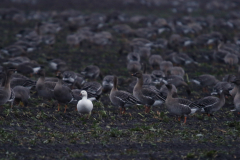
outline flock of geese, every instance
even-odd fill
[[[184,78],[185,74],[185,70],[180,66],[200,67],[194,55],[183,52],[192,49],[207,48],[214,51],[212,54],[202,53],[201,57],[207,61],[212,60],[218,63],[224,63],[230,67],[235,67],[238,63],[238,59],[240,55],[240,34],[236,33],[232,39],[228,39],[220,32],[214,31],[210,33],[204,33],[210,28],[223,27],[239,31],[240,25],[240,14],[238,19],[234,18],[222,21],[212,16],[195,18],[191,17],[185,17],[177,20],[140,16],[127,17],[126,15],[119,13],[115,13],[111,15],[97,14],[85,15],[77,11],[66,11],[58,13],[33,12],[27,17],[20,11],[16,9],[0,9],[1,19],[11,20],[18,24],[23,23],[28,19],[40,20],[33,29],[27,28],[20,31],[16,36],[18,41],[1,49],[1,57],[4,61],[1,68],[0,106],[10,102],[12,107],[15,101],[20,101],[27,107],[30,96],[30,90],[36,91],[37,96],[46,100],[50,100],[55,99],[58,103],[58,111],[60,111],[60,105],[64,105],[66,111],[68,103],[76,104],[77,111],[81,114],[86,114],[90,115],[93,108],[92,100],[101,100],[101,95],[107,93],[112,104],[120,109],[120,115],[125,113],[127,107],[137,105],[145,105],[145,113],[149,113],[152,107],[160,107],[163,103],[170,113],[179,117],[184,116],[184,124],[188,115],[196,113],[198,111],[211,115],[222,108],[225,104],[225,96],[229,95],[234,98],[233,102],[236,110],[240,113],[240,77],[237,75],[226,75],[221,82],[211,74],[204,74],[194,78],[186,82]],[[123,83],[128,83],[129,81],[120,81],[116,76],[112,75],[103,76],[99,67],[95,65],[90,65],[85,68],[79,73],[69,70],[66,62],[58,58],[49,60],[49,67],[51,71],[57,72],[56,77],[46,77],[45,72],[46,66],[44,67],[26,56],[35,50],[39,49],[40,44],[45,45],[54,46],[55,42],[55,35],[59,33],[64,27],[70,29],[73,33],[66,36],[66,43],[71,47],[80,47],[84,44],[99,46],[105,46],[114,44],[116,42],[112,33],[122,35],[123,42],[119,50],[119,54],[127,54],[126,58],[127,62],[126,68],[131,73],[132,77],[127,91],[116,89]],[[188,95],[192,94],[188,83],[193,83],[203,87],[203,92],[208,92],[207,88],[213,88],[212,95],[193,101],[177,97],[177,87],[185,87]],[[128,23],[145,24],[145,28],[132,29]],[[152,73],[146,73],[147,63],[141,62],[148,59],[148,64],[152,70]],[[45,22],[47,16],[57,20],[54,22]],[[38,75],[37,81],[26,76]],[[169,38],[155,38],[162,35]],[[98,77],[102,80],[102,84],[97,81]],[[106,28],[111,28],[111,31],[105,31]],[[109,27],[108,23],[115,24]],[[161,50],[161,54],[156,51]],[[7,59],[4,57],[12,57]],[[211,96],[214,94],[219,96]]]

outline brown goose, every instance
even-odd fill
[[[160,64],[163,60],[161,56],[159,55],[151,55],[149,58],[149,63],[153,69],[160,69]]]
[[[208,74],[204,74],[202,75],[201,75],[196,79],[190,80],[193,82],[198,85],[200,85],[204,87],[203,90],[204,92],[208,92],[207,91],[206,87],[211,86],[217,85],[216,84],[220,81],[216,79],[215,76],[213,76]]]
[[[141,104],[141,102],[140,102],[131,94],[125,91],[121,91],[117,89],[117,78],[118,77],[114,76],[114,84],[111,90],[109,97],[112,104],[119,107],[120,109],[120,114],[124,114],[126,109],[126,107],[132,106],[135,105]],[[122,109],[124,110],[122,113]]]
[[[221,97],[220,98],[212,96],[205,97],[199,100],[194,102],[195,103],[201,107],[201,111],[208,114],[208,116],[212,115],[215,112],[219,110],[224,106],[225,102],[225,97],[223,89],[222,91],[221,89],[219,93],[215,93],[217,94]]]
[[[137,61],[132,61],[127,64],[127,68],[130,73],[134,73],[140,71],[141,69],[141,64]]]
[[[179,116],[179,121],[181,120],[181,116],[184,116],[184,123],[186,123],[187,115],[195,113],[198,109],[199,108],[189,108],[193,105],[195,107],[194,103],[186,99],[178,98],[173,98],[172,95],[173,94],[172,89],[172,85],[166,85],[166,86],[168,89],[167,100],[166,98],[165,104],[167,108],[168,111],[172,114]]]
[[[30,91],[29,89],[22,86],[17,86],[13,88],[13,90],[15,94],[15,99],[16,101],[20,101],[25,105],[23,106],[28,106],[28,100],[30,97]]]
[[[137,82],[133,90],[133,94],[135,98],[136,97],[146,108],[145,112],[148,113],[150,110],[151,106],[155,106],[160,105],[164,102],[165,98],[164,100],[161,96],[159,96],[157,92],[149,88],[145,87],[143,89],[143,77],[142,72],[137,72],[133,74],[132,75],[132,76],[137,77]]]
[[[2,105],[6,103],[10,99],[11,93],[10,83],[12,72],[13,74],[14,70],[10,69],[8,70],[7,70],[5,78],[4,86],[2,87],[0,87],[0,105]]]
[[[67,107],[66,103],[69,103],[73,101],[74,99],[73,94],[70,88],[66,86],[63,85],[63,81],[62,79],[63,77],[61,73],[59,71],[56,77],[58,77],[58,81],[55,87],[54,88],[54,92],[53,90],[54,96],[54,97],[58,102],[58,111],[60,111],[60,105],[61,103],[65,104],[65,109],[64,114],[66,111]]]
[[[101,75],[99,67],[94,65],[89,65],[91,66],[88,66],[80,73],[85,76],[83,77],[86,78],[96,79],[100,76],[101,79],[102,77],[102,75]]]
[[[239,115],[240,113],[240,80],[238,79],[235,80],[231,82],[234,83],[237,89],[236,95],[235,95],[234,99],[233,103],[234,102],[235,109],[230,111],[237,111]]]
[[[181,67],[172,67],[170,70],[170,74],[173,75],[177,75],[182,77],[182,79],[185,74],[185,72],[183,68]]]
[[[167,73],[173,66],[172,62],[168,61],[162,61],[160,64],[160,70],[162,70],[165,74],[166,76],[167,74]]]
[[[39,77],[40,76],[36,84],[36,88],[38,96],[49,100],[54,99],[54,92],[53,94],[54,88],[56,84],[55,82],[45,82],[45,72],[44,70],[40,70],[38,73]]]

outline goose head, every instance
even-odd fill
[[[56,77],[60,79],[64,78],[63,77],[62,73],[61,72],[57,72],[57,73]]]
[[[82,90],[80,94],[81,95],[84,97],[87,97],[87,92],[84,90]]]
[[[131,75],[138,78],[142,78],[142,72],[137,72],[133,74]]]

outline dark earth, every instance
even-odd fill
[[[229,97],[223,108],[211,117],[201,114],[196,114],[189,116],[186,123],[178,122],[176,118],[168,113],[164,105],[152,108],[151,113],[145,114],[143,106],[133,106],[127,109],[126,114],[120,116],[118,108],[112,106],[107,94],[102,95],[101,99],[94,103],[94,108],[91,117],[87,120],[79,116],[75,109],[76,105],[69,105],[66,113],[63,113],[64,109],[62,105],[61,111],[57,113],[57,107],[54,101],[46,101],[39,98],[35,95],[35,89],[32,92],[28,107],[22,107],[15,104],[12,111],[8,103],[0,108],[0,159],[7,159],[205,159],[240,159],[240,115],[230,111],[233,107],[233,99]],[[236,0],[221,0],[222,4],[234,3],[236,5],[228,8],[216,6],[211,10],[204,7],[212,1],[198,1],[199,7],[188,13],[186,5],[196,1],[178,1],[179,12],[176,14],[171,11],[174,7],[170,1],[163,1],[161,6],[148,5],[135,1],[127,4],[120,0],[94,0],[90,2],[85,0],[38,0],[34,5],[26,2],[2,0],[0,8],[9,8],[13,7],[23,11],[27,14],[31,11],[54,11],[59,12],[70,9],[79,10],[85,14],[90,14],[95,12],[110,15],[116,13],[123,13],[129,16],[138,15],[158,17],[169,19],[182,19],[185,15],[194,17],[212,15],[216,18],[228,19],[233,11],[240,11],[240,2]],[[118,52],[124,44],[124,37],[110,29],[115,23],[110,22],[98,31],[110,31],[114,38],[112,44],[104,46],[91,45],[87,42],[76,48],[69,47],[66,43],[66,36],[74,32],[65,26],[56,36],[56,43],[51,47],[42,44],[34,51],[26,55],[31,59],[35,60],[40,64],[46,67],[48,77],[56,74],[48,69],[48,58],[60,58],[66,61],[69,68],[78,73],[90,64],[96,64],[100,68],[103,75],[113,74],[125,79],[131,78],[126,67],[126,56],[128,51]],[[188,48],[184,51],[197,62],[200,66],[192,65],[182,66],[190,79],[205,73],[215,75],[220,81],[225,74],[235,74],[239,70],[237,66],[230,67],[223,63],[219,63],[212,60],[207,61],[202,55],[207,54],[212,55],[215,47],[196,47]],[[21,24],[17,24],[10,19],[0,19],[0,47],[3,48],[15,42],[17,33],[26,27],[34,28],[39,20],[29,20]],[[189,97],[183,87],[179,87],[178,96],[194,100],[209,95],[209,93],[203,93],[202,88],[189,83],[192,93]],[[202,34],[216,31],[221,32],[229,41],[233,42],[233,37],[239,30],[230,29],[219,26],[203,29]],[[126,23],[133,28],[147,27],[145,23]],[[159,54],[164,57],[166,53],[160,49],[153,49],[151,54]],[[169,35],[148,38],[152,41],[159,37],[168,39]],[[128,90],[128,84],[124,84],[118,87],[123,90]],[[5,61],[8,57],[1,58],[1,63]],[[151,72],[150,66],[147,66],[147,72]],[[195,34],[188,37],[194,38]],[[132,39],[137,37],[126,37]]]

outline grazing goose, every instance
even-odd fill
[[[137,61],[130,61],[132,62],[128,62],[127,66],[127,70],[131,73],[135,73],[141,70],[141,64]]]
[[[113,75],[108,75],[104,77],[102,83],[103,88],[103,92],[105,92],[105,93],[109,91],[111,91],[112,87],[113,87],[113,83],[114,77]]]
[[[10,85],[11,75],[12,75],[14,70],[10,69],[5,72],[7,72],[5,78],[5,79],[3,87],[0,87],[0,106],[6,103],[10,99],[11,95],[11,90]]]
[[[128,54],[127,57],[128,62],[130,62],[135,61],[140,62],[140,57],[139,53],[133,52],[132,52]]]
[[[58,71],[63,72],[67,70],[66,62],[60,59],[54,59],[50,61],[49,64],[50,69],[52,69],[54,71]]]
[[[209,117],[211,115],[215,112],[219,110],[224,106],[225,102],[225,97],[223,89],[222,91],[221,89],[219,93],[214,92],[214,93],[211,94],[217,94],[221,97],[220,98],[213,96],[211,96],[205,97],[201,99],[194,102],[195,103],[199,106],[201,107],[201,112],[206,113],[207,113]]]
[[[34,81],[30,79],[20,78],[12,78],[10,83],[12,88],[14,88],[16,86],[22,86],[27,88],[30,89],[35,86],[36,86],[36,81]]]
[[[237,111],[239,115],[240,113],[240,79],[237,79],[231,82],[234,83],[237,89],[237,91],[234,98],[233,102],[234,102],[235,109],[230,111]]]
[[[224,61],[227,65],[228,63],[232,68],[234,64],[235,65],[238,64],[239,60],[237,55],[230,53],[229,53],[224,57]]]
[[[137,77],[137,82],[135,86],[134,85],[133,93],[134,97],[136,97],[146,108],[145,112],[148,113],[150,110],[151,106],[155,106],[160,105],[164,102],[165,98],[164,100],[161,96],[159,96],[157,92],[151,89],[146,87],[143,88],[143,77],[142,72],[137,72],[133,74],[132,75],[132,76]]]
[[[177,87],[182,86],[184,86],[186,89],[187,94],[190,95],[191,93],[191,91],[188,85],[181,76],[175,75],[171,75],[166,77],[165,78],[166,81],[163,80],[164,83],[167,84],[172,84]]]
[[[140,102],[131,94],[125,91],[118,90],[117,87],[117,78],[118,77],[114,76],[114,84],[111,90],[109,97],[112,104],[119,107],[120,111],[120,114],[124,114],[126,109],[126,107],[127,107],[134,105],[138,105],[142,103]],[[122,111],[123,108],[123,113]]]
[[[81,89],[87,91],[89,97],[94,97],[98,100],[100,98],[102,91],[102,85],[99,83],[95,81],[91,82],[88,82],[84,83],[81,87]]]
[[[216,84],[220,81],[218,80],[213,76],[208,74],[202,74],[204,75],[200,75],[197,79],[193,79],[192,82],[196,83],[195,84],[203,86],[203,91],[206,92],[207,92],[207,91],[206,87],[211,86],[217,85]]]
[[[78,74],[72,71],[64,71],[62,75],[63,77],[63,81],[71,83],[73,83],[78,76],[76,75]]]
[[[30,97],[30,91],[29,89],[22,86],[17,86],[13,88],[13,90],[15,94],[15,100],[17,101],[19,101],[23,102],[24,106],[28,106],[28,100]]]
[[[9,65],[15,67],[16,67],[21,64],[24,63],[30,62],[30,59],[28,57],[22,56],[17,56],[19,57],[14,57],[9,59],[8,61],[3,63],[3,65]]]
[[[183,68],[181,67],[172,67],[170,70],[170,74],[173,75],[181,76],[183,78],[185,74],[185,72]]]
[[[83,76],[84,74],[84,78],[96,79],[100,76],[101,79],[101,75],[99,67],[94,65],[89,65],[91,66],[87,66],[81,73]]]
[[[165,74],[166,76],[167,74],[167,73],[173,66],[172,62],[168,61],[162,61],[160,64],[160,70],[162,70]]]
[[[149,63],[153,70],[154,69],[160,69],[160,64],[163,60],[161,56],[159,55],[151,55],[149,58]]]
[[[79,102],[77,104],[77,109],[80,115],[83,114],[88,114],[87,119],[88,119],[91,114],[92,108],[93,110],[93,105],[91,100],[89,100],[87,96],[87,92],[83,90],[81,91],[82,99],[83,100],[79,100]]]
[[[212,93],[213,95],[216,91],[216,93],[220,93],[220,91],[225,92],[229,92],[230,95],[232,95],[231,92],[234,88],[230,82],[219,82],[213,87],[213,92]]]
[[[69,103],[74,100],[73,94],[70,88],[66,86],[63,85],[63,81],[62,79],[63,77],[61,73],[59,72],[58,72],[56,77],[58,78],[58,81],[55,86],[54,89],[53,94],[54,92],[54,97],[58,102],[58,111],[60,111],[60,103],[66,104],[65,105],[65,109],[64,114],[66,111],[67,107],[66,103]]]
[[[49,100],[54,99],[54,92],[53,94],[54,88],[56,84],[55,82],[45,82],[45,72],[44,70],[40,70],[37,74],[40,76],[36,84],[36,88],[37,94],[38,96]]]
[[[179,116],[178,120],[180,121],[181,120],[181,116],[184,116],[184,123],[186,123],[187,115],[195,113],[198,109],[199,108],[191,108],[189,107],[193,106],[195,107],[194,103],[186,99],[178,98],[173,98],[172,93],[173,95],[172,89],[172,85],[169,85],[169,84],[165,86],[168,88],[168,92],[167,97],[165,103],[166,106],[168,111],[172,114]]]
[[[17,71],[18,72],[25,75],[30,74],[30,75],[35,74],[41,69],[40,65],[35,61],[31,61],[29,62],[21,63],[19,66],[18,64]]]

